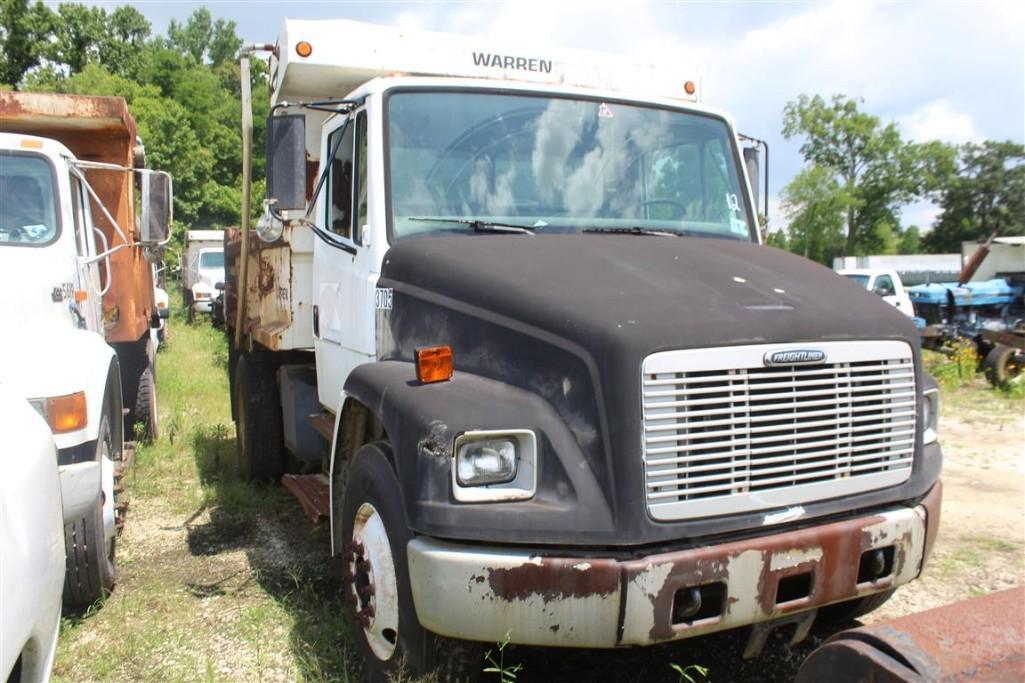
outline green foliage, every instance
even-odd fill
[[[788,139],[800,136],[803,140],[800,150],[810,168],[833,179],[836,185],[830,185],[821,178],[810,179],[801,174],[793,182],[804,186],[787,189],[790,195],[805,196],[810,184],[827,193],[814,202],[792,203],[797,209],[792,218],[804,211],[803,206],[817,214],[805,220],[801,233],[833,235],[837,209],[845,228],[844,254],[896,253],[900,242],[898,213],[901,206],[915,200],[933,196],[946,184],[954,171],[954,149],[939,142],[913,143],[903,141],[894,123],[883,125],[878,118],[859,109],[859,100],[835,94],[829,102],[818,96],[801,95],[796,102],[789,102],[784,109],[784,136]]]
[[[54,11],[40,3],[30,7],[28,0],[0,0],[0,45],[5,59],[0,64],[0,81],[29,90],[124,97],[138,125],[139,134],[145,144],[150,166],[171,172],[175,182],[175,222],[206,227],[238,223],[241,205],[241,82],[237,58],[242,41],[236,34],[236,22],[213,18],[206,8],[198,9],[182,23],[170,21],[167,38],[151,35],[151,25],[137,9],[127,5],[108,11],[102,7],[63,3]],[[257,94],[254,106],[254,199],[263,198],[262,154],[269,103],[258,95],[267,89],[266,65],[257,60],[252,69],[252,90]]]
[[[926,250],[935,253],[960,252],[961,241],[982,239],[995,231],[1004,236],[1025,234],[1025,146],[1011,142],[987,141],[981,144],[966,144],[961,150],[958,162],[959,172],[941,195],[940,202],[942,212],[934,228],[923,240]]]
[[[782,197],[783,210],[789,219],[789,229],[787,245],[790,250],[822,263],[829,264],[834,256],[843,253],[845,243],[844,232],[844,217],[853,200],[828,169],[817,165],[804,169],[784,189]]]
[[[485,660],[487,665],[483,670],[484,673],[491,673],[498,674],[500,683],[514,683],[518,674],[523,668],[522,662],[507,667],[504,662],[504,653],[510,641],[510,634],[507,633],[504,639],[498,643],[498,655],[496,660],[492,650],[488,650],[485,654]]]
[[[698,683],[699,680],[707,679],[708,668],[693,664],[685,666],[681,666],[675,663],[669,665],[679,676],[678,683]],[[694,677],[699,675],[700,679]]]
[[[55,18],[51,10],[39,0],[33,5],[27,0],[0,0],[0,83],[15,86],[20,82],[27,71],[38,66],[47,46],[48,38],[54,30]]]

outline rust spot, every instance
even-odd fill
[[[730,562],[748,552],[759,552],[763,558],[757,576],[742,577],[757,584],[759,607],[766,618],[782,615],[792,611],[851,598],[858,596],[857,577],[861,553],[870,547],[871,533],[867,530],[885,519],[880,516],[869,516],[728,543],[657,555],[622,564],[627,584],[651,568],[668,564],[671,568],[660,588],[651,597],[655,622],[649,635],[654,641],[670,639],[678,635],[671,616],[675,593],[684,588],[720,581],[728,583]],[[775,603],[778,583],[782,577],[813,571],[813,581],[808,599],[781,610]],[[772,557],[788,553],[799,555],[813,550],[821,550],[821,558],[774,570],[771,569]],[[877,590],[893,582],[891,577],[877,582],[872,588]],[[728,594],[724,610],[729,613],[736,600]],[[895,573],[900,570],[902,557],[895,561]],[[901,543],[900,538],[890,542]]]
[[[259,263],[258,284],[258,289],[261,296],[266,296],[274,292],[275,286],[275,272],[273,264],[268,260],[260,259]]]
[[[607,596],[617,592],[620,585],[620,574],[618,564],[615,560],[592,560],[576,558],[542,558],[538,563],[528,562],[514,568],[489,570],[489,583],[492,590],[497,596],[509,601],[526,599],[535,595],[540,596],[545,603],[554,600],[569,598],[584,598],[596,595]]]

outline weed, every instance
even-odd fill
[[[498,643],[498,657],[497,662],[493,654],[493,650],[488,650],[485,655],[485,660],[488,666],[483,669],[483,673],[497,673],[500,678],[500,683],[512,683],[516,680],[517,675],[523,668],[522,662],[511,666],[506,666],[504,660],[504,655],[511,638],[510,634],[507,632],[503,640]]]
[[[707,678],[708,668],[693,664],[683,667],[675,663],[671,663],[670,666],[679,676],[678,683],[699,683],[694,677],[694,675],[700,676],[702,680]]]

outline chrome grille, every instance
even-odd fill
[[[648,357],[643,364],[643,451],[646,494],[649,510],[656,519],[677,519],[773,508],[856,493],[901,483],[910,476],[915,437],[916,393],[911,347],[901,342],[834,342],[813,345],[826,352],[825,362],[814,365],[764,366],[765,355],[796,346],[764,345],[662,352]]]

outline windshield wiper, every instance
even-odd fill
[[[448,223],[467,225],[477,232],[486,232],[520,234],[533,234],[536,228],[535,226],[490,221],[481,219],[450,218],[420,217],[408,217],[409,221]]]
[[[588,233],[599,233],[622,234],[641,235],[664,236],[681,236],[685,233],[669,230],[662,230],[643,228],[636,225],[631,227],[584,228],[581,232]]]

